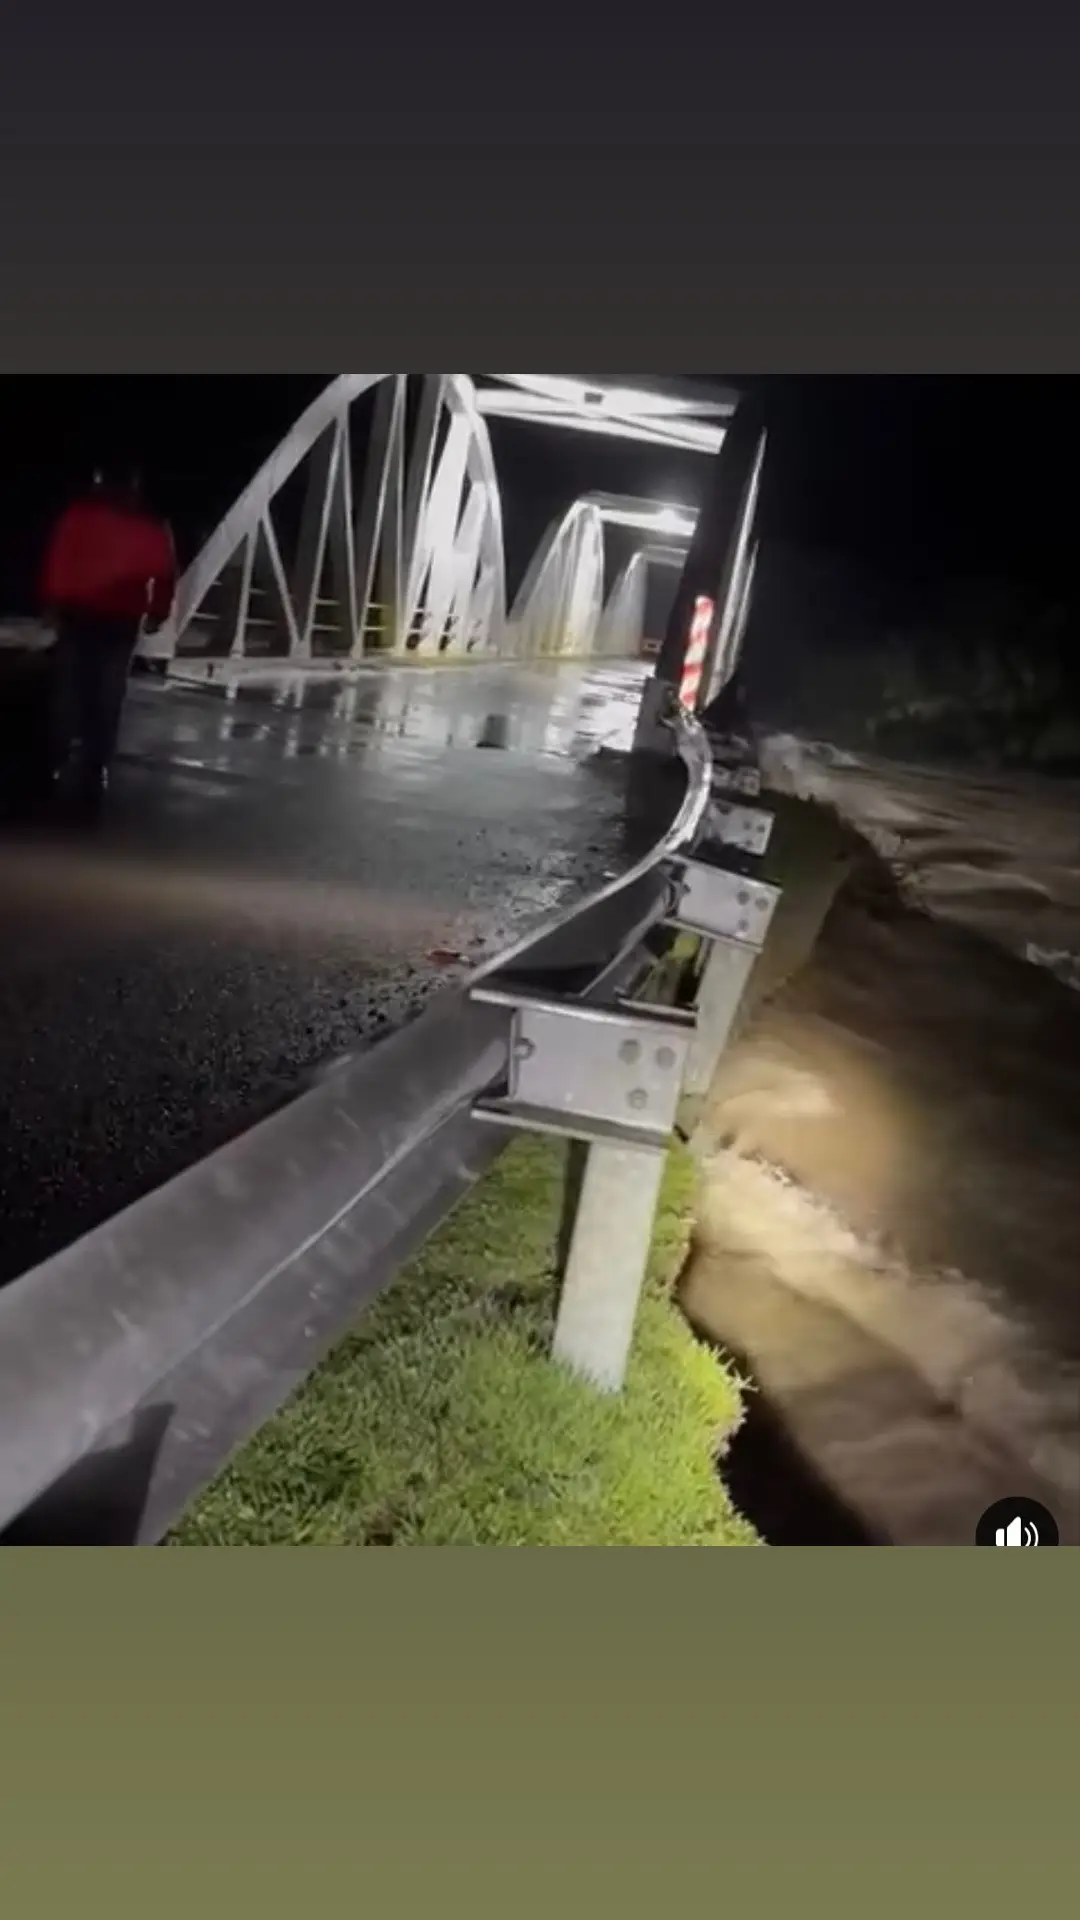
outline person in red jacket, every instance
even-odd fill
[[[79,740],[82,797],[92,802],[104,793],[115,748],[133,655],[142,629],[161,624],[171,609],[176,583],[175,549],[170,528],[144,505],[137,474],[119,486],[106,473],[98,473],[91,491],[73,502],[59,518],[48,541],[42,572],[41,599],[55,624],[53,729],[55,772],[61,777],[70,762],[73,742]]]

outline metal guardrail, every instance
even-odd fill
[[[593,897],[480,970],[458,991],[440,995],[421,1015],[269,1118],[0,1292],[0,1526],[5,1544],[149,1544],[158,1542],[237,1448],[268,1419],[394,1276],[505,1146],[512,1108],[515,1057],[533,1046],[519,1037],[521,1004],[574,1007],[624,1008],[646,965],[645,935],[677,914],[681,858],[693,847],[710,801],[711,757],[699,724],[674,707],[667,717],[685,773],[685,794],[665,834],[637,864]],[[596,1128],[570,1113],[553,1130],[596,1139]]]

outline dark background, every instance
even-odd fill
[[[1080,420],[1080,382],[1073,377],[786,378],[765,382],[775,426],[765,470],[761,515],[762,554],[745,655],[748,690],[763,719],[840,741],[926,758],[1080,773],[1080,603],[1077,592],[1075,451]]]

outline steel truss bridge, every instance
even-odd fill
[[[487,421],[505,419],[712,455],[719,451],[737,396],[669,381],[621,383],[589,376],[342,374],[326,385],[268,457],[184,574],[169,623],[143,642],[143,654],[166,664],[270,662],[295,668],[360,666],[372,660],[637,658],[643,650],[650,569],[681,568],[696,524],[696,506],[590,492],[574,500],[548,527],[508,604],[501,492]],[[748,609],[755,554],[747,552],[731,598],[738,614],[711,681],[721,685],[737,650]],[[611,575],[607,534],[613,526],[632,534],[630,557]]]

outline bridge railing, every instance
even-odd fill
[[[422,609],[413,616],[403,640],[395,628],[393,609],[374,603],[367,610],[359,647],[348,653],[341,646],[330,603],[318,603],[311,631],[310,650],[304,665],[317,670],[386,664],[434,665],[443,662],[484,663],[546,661],[631,660],[645,657],[640,634],[626,635],[615,622],[604,622],[583,646],[579,636],[552,621],[542,628],[534,624],[527,633],[510,620],[497,640],[480,632],[468,633],[459,618],[449,618],[437,634]],[[218,675],[238,665],[292,668],[295,663],[282,648],[274,618],[260,612],[258,596],[253,589],[242,656],[226,654],[215,644],[214,603],[210,595],[201,618],[187,630],[183,646],[167,653],[174,674]],[[144,658],[155,659],[154,636],[148,636],[141,650]]]
[[[515,1128],[540,1130],[587,1143],[588,1154],[555,1335],[555,1357],[607,1389],[618,1389],[626,1365],[663,1161],[681,1092],[707,1080],[775,903],[774,890],[729,871],[722,847],[701,838],[711,809],[712,764],[703,730],[672,701],[664,717],[669,755],[647,758],[651,847],[623,876],[429,1005],[423,1013],[243,1135],[0,1292],[0,1527],[5,1543],[148,1544],[160,1541],[225,1462],[279,1407],[497,1157]],[[673,1011],[642,996],[660,951],[680,927],[704,938],[709,954],[696,1010]]]

